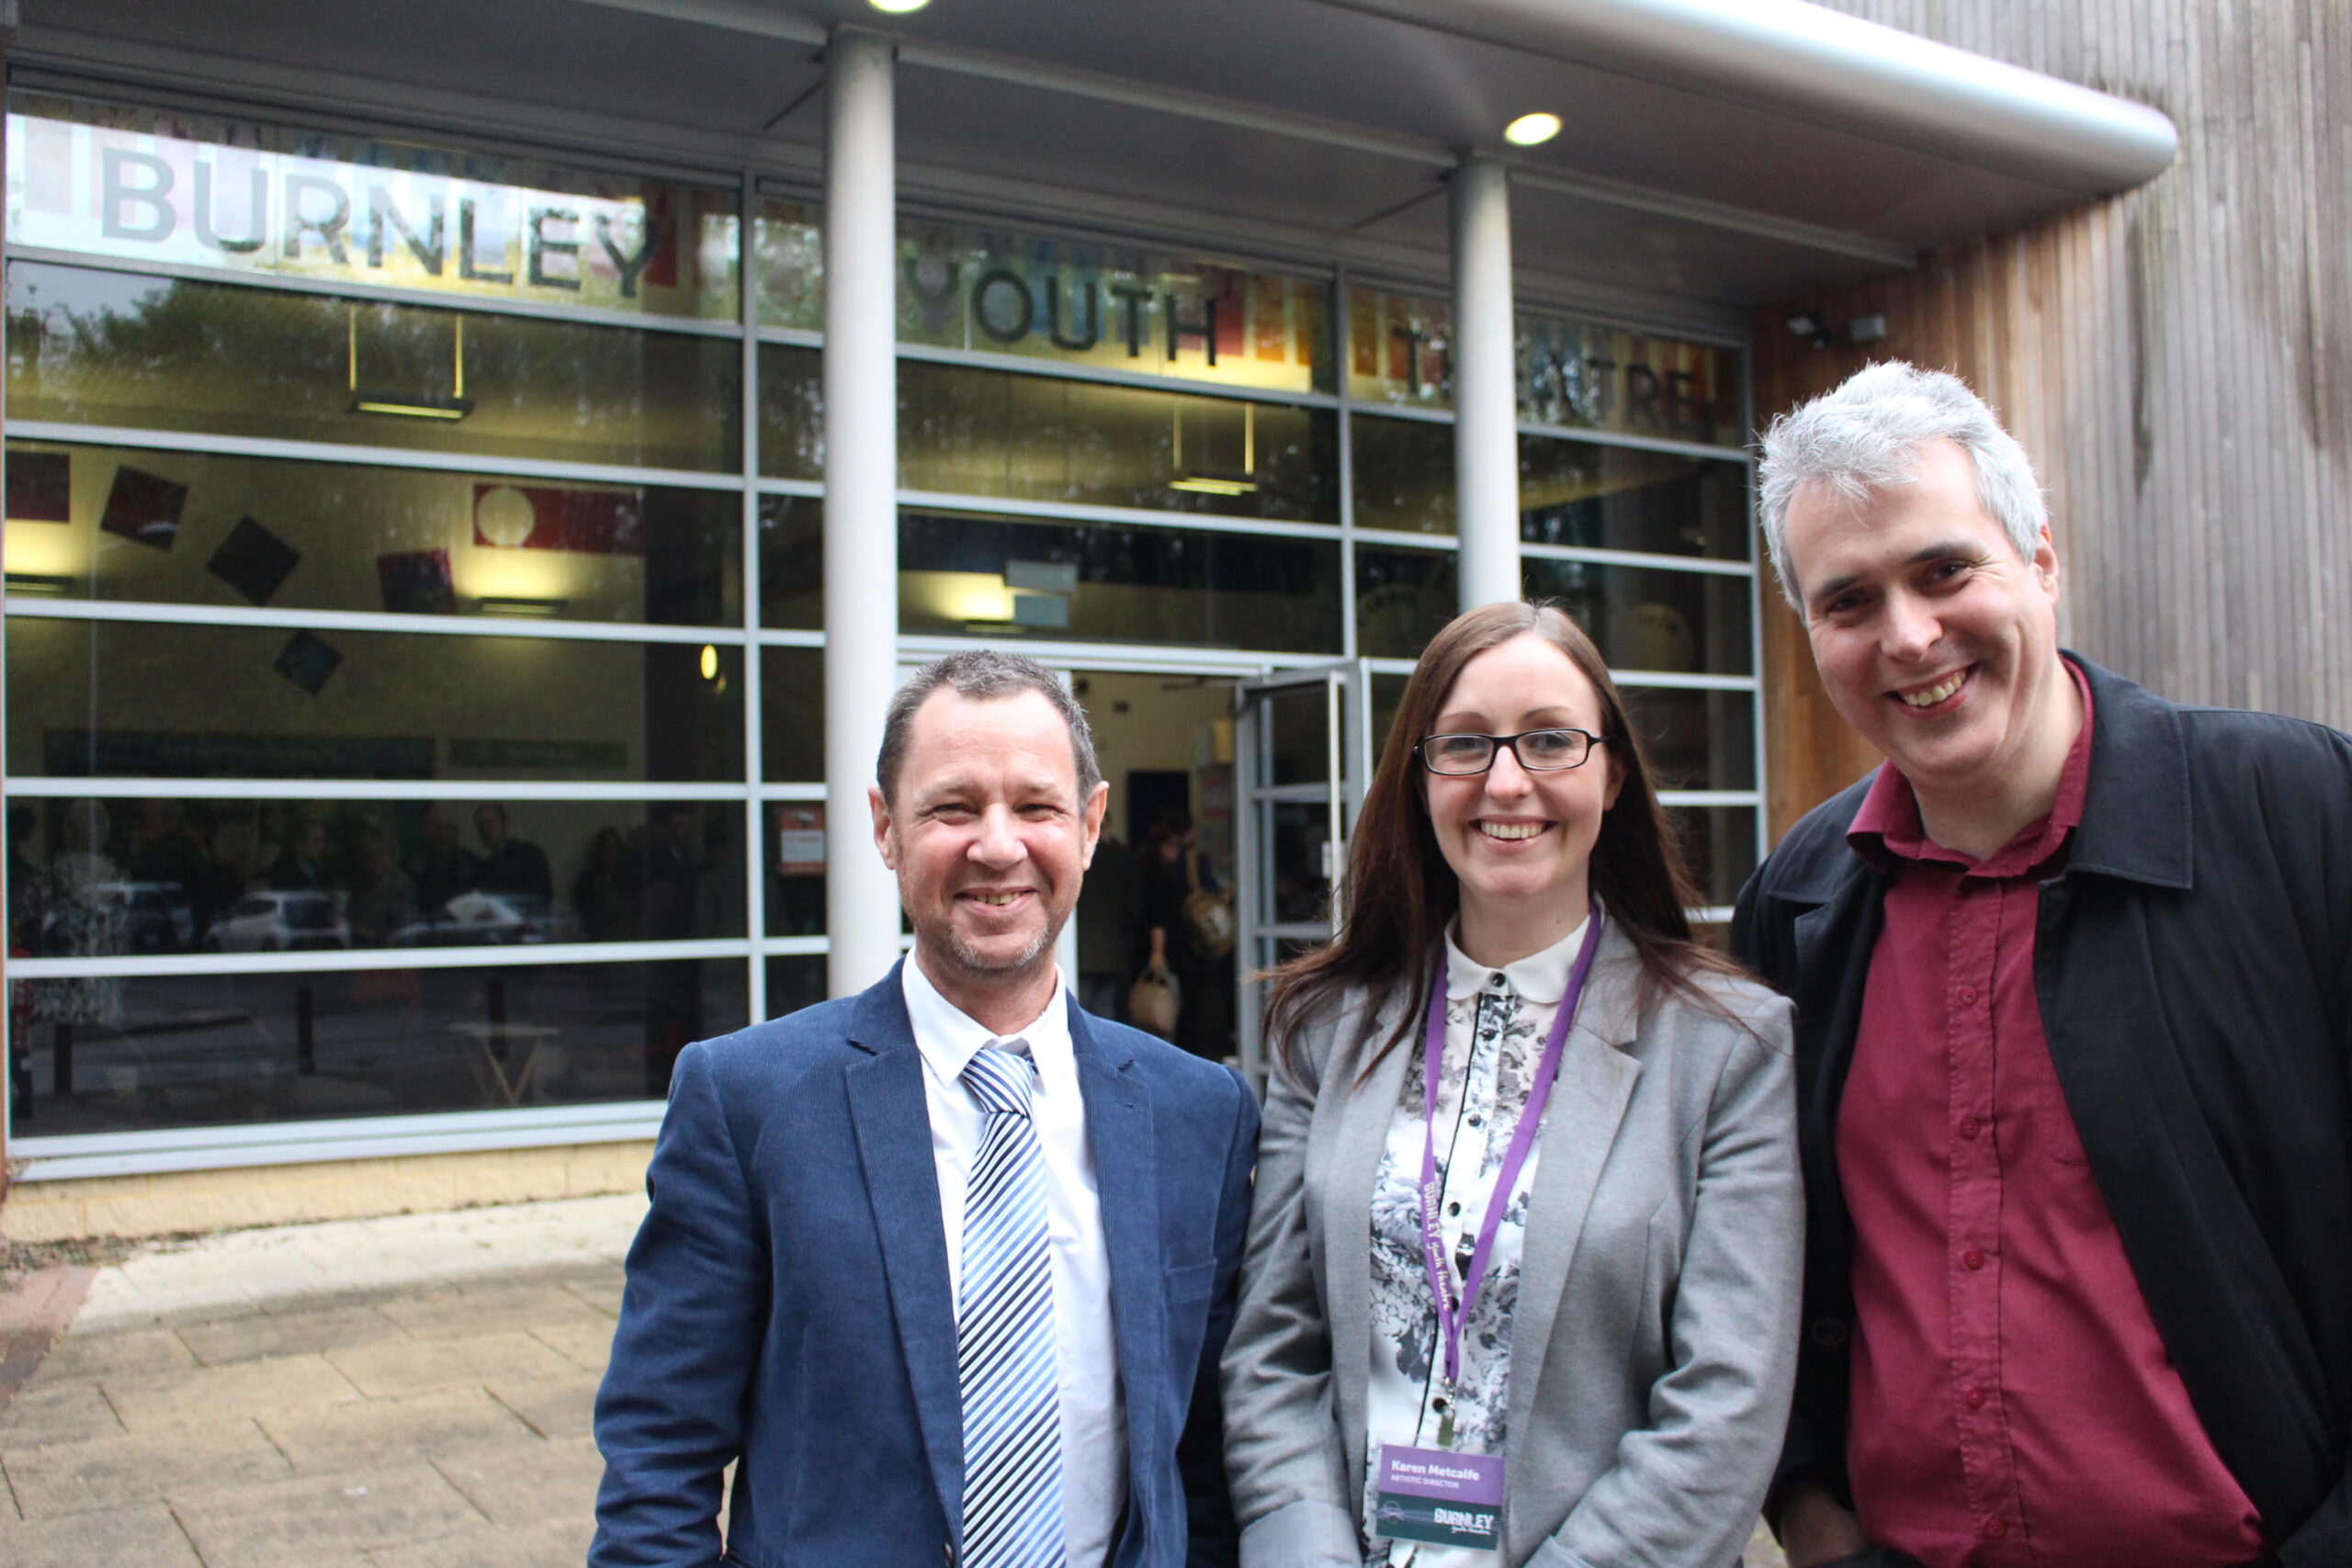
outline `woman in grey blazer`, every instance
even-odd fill
[[[1333,943],[1279,970],[1268,1020],[1273,1058],[1238,1318],[1223,1359],[1227,1454],[1245,1568],[1732,1567],[1753,1525],[1781,1447],[1794,1367],[1803,1218],[1792,1096],[1789,1007],[1693,940],[1684,910],[1696,902],[1613,682],[1591,641],[1557,608],[1509,603],[1464,614],[1430,642],[1409,682],[1349,852],[1345,919]]]

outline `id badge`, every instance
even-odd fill
[[[1498,1455],[1464,1455],[1442,1450],[1384,1444],[1380,1450],[1374,1533],[1386,1539],[1498,1551],[1500,1523],[1505,1491],[1505,1459]]]

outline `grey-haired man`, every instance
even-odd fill
[[[2294,718],[2174,705],[2058,647],[2060,566],[2030,459],[1957,378],[1897,363],[1873,366],[1772,425],[1760,474],[1769,548],[1835,706],[1887,762],[1795,826],[1740,898],[1735,951],[1797,1001],[1799,1087],[1810,1215],[1804,1342],[1795,1416],[1771,1507],[1792,1563],[2123,1564],[2352,1563],[2352,738]]]

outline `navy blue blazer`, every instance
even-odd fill
[[[605,1465],[589,1568],[913,1568],[958,1561],[963,1471],[956,1332],[922,1065],[897,972],[865,992],[684,1049],[647,1179],[652,1205],[629,1254],[621,1317],[594,1416]],[[1164,1568],[1233,1562],[1233,1525],[1224,1478],[1217,1366],[1231,1318],[1250,1201],[1259,1112],[1239,1076],[1069,1002],[1070,1028],[1099,1189],[1127,1424],[1129,1502],[1110,1561],[1117,1568]],[[717,1523],[723,1467],[739,1460],[724,1553]]]

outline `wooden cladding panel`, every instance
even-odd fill
[[[1928,256],[1915,272],[1777,303],[1754,318],[1756,398],[1759,423],[1877,357],[1902,357],[1957,371],[1984,394],[2035,457],[2048,490],[2064,574],[2063,635],[2088,656],[2177,699],[2290,712],[2352,728],[2352,16],[2331,0],[2225,6],[2183,0],[2092,0],[2079,6],[1994,0],[1824,0],[1830,7],[2157,105],[2181,128],[2182,153],[2173,168],[2143,189]],[[1813,673],[1801,626],[1779,604],[1768,604],[1765,637],[1773,834],[1875,760],[1838,727]],[[1782,318],[1798,307],[1823,309],[1842,335],[1826,350],[1790,336]],[[1888,317],[1888,339],[1858,349],[1842,341],[1846,322],[1876,312]]]

